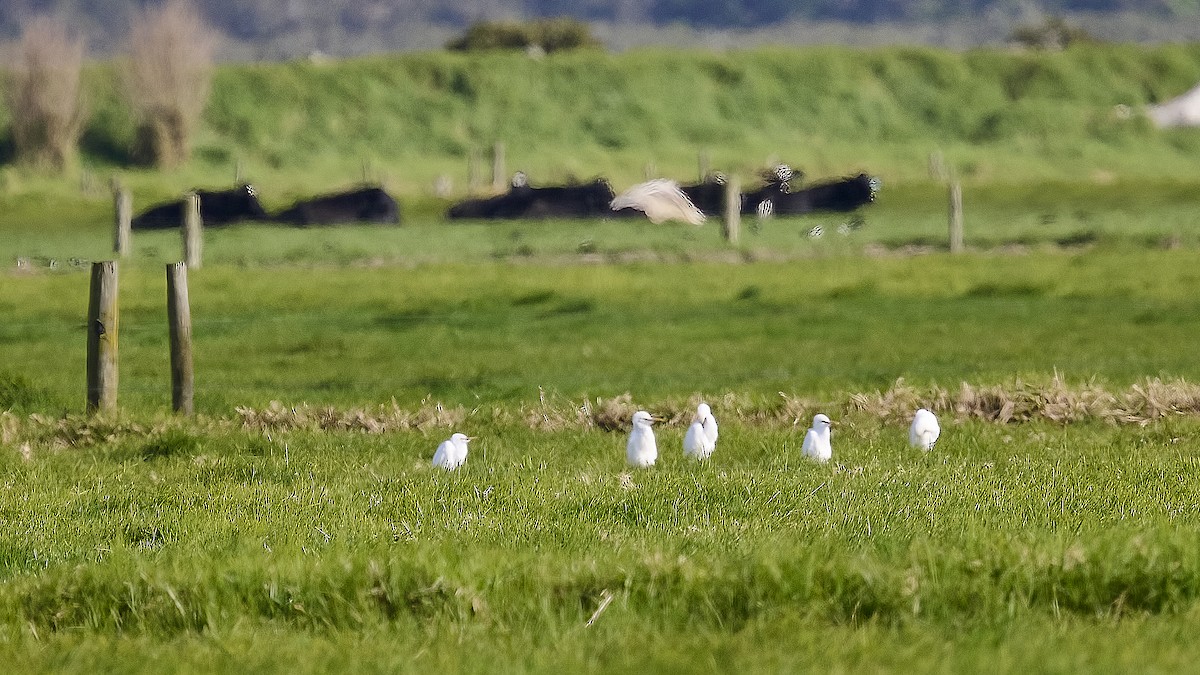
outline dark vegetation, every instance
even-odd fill
[[[566,18],[559,18],[522,22],[511,21],[499,22],[480,22],[472,24],[465,33],[447,44],[448,49],[459,51],[471,51],[493,49],[512,49],[541,50],[546,53],[570,49],[599,48],[602,44],[591,32],[586,23]]]

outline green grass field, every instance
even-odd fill
[[[326,262],[214,264],[191,274],[200,418],[188,421],[169,416],[163,268],[147,260],[122,267],[121,415],[82,418],[85,271],[6,272],[0,302],[8,319],[0,332],[2,473],[0,503],[8,526],[0,537],[2,651],[20,670],[447,670],[486,671],[903,670],[1177,670],[1190,664],[1200,588],[1196,467],[1199,396],[1174,380],[1200,381],[1190,347],[1198,328],[1193,250],[1099,245],[1087,249],[868,257],[849,251],[776,262],[489,262],[367,266]],[[629,472],[623,462],[624,434],[600,423],[639,405],[671,417],[658,433],[662,459],[654,470]],[[707,465],[685,462],[679,448],[690,404],[710,400],[723,426],[717,454]],[[818,409],[837,419],[834,463],[816,466],[799,458],[800,435]],[[905,416],[919,403],[937,408],[945,430],[935,453],[905,447]],[[427,466],[435,444],[456,428],[478,437],[465,468],[450,475]]]
[[[1194,132],[1162,132],[1113,116],[1113,106],[1161,100],[1200,78],[1196,47],[1092,46],[1057,54],[832,49],[549,57],[427,55],[221,68],[192,165],[167,175],[130,167],[122,150],[133,126],[116,101],[111,65],[90,70],[95,106],[80,172],[62,179],[0,168],[0,660],[13,672],[81,672],[1181,672],[1193,668],[1200,607],[1200,364],[1194,356],[1200,316]],[[697,150],[748,178],[771,154],[821,175],[864,168],[883,176],[885,187],[857,230],[837,233],[847,215],[746,222],[738,246],[726,244],[715,221],[698,228],[631,222],[447,223],[428,186],[441,172],[463,179],[468,149],[506,141],[511,165],[548,180],[605,173],[619,186],[640,180],[645,162],[676,178],[694,174]],[[164,265],[181,257],[177,232],[136,233],[131,257],[120,263],[120,411],[83,415],[88,261],[111,257],[111,201],[100,185],[109,172],[121,172],[142,205],[196,185],[227,184],[238,159],[275,209],[293,197],[354,182],[363,162],[402,198],[404,226],[298,230],[250,224],[205,232],[205,266],[189,271],[198,415],[171,415]],[[967,253],[946,251],[946,187],[926,176],[928,152],[939,148],[964,180]],[[626,469],[624,424],[638,407],[664,415],[655,469]],[[697,401],[709,401],[722,427],[717,452],[707,464],[686,462],[679,445]],[[801,460],[801,436],[816,411],[835,419],[834,460],[822,466]],[[944,434],[931,454],[906,447],[906,422],[918,405],[938,411]],[[450,474],[428,466],[436,444],[455,430],[476,436],[466,466]]]

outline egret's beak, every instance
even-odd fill
[[[658,415],[651,415],[651,423],[661,423],[666,421],[666,418]]]
[[[469,437],[469,435],[466,439],[468,442],[476,440],[477,437]]]

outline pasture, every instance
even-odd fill
[[[121,268],[121,414],[87,419],[81,413],[87,273],[72,267],[3,272],[0,342],[3,465],[0,610],[5,658],[27,671],[178,670],[634,671],[753,670],[1175,670],[1188,665],[1200,591],[1196,465],[1199,395],[1186,383],[1200,380],[1191,347],[1200,325],[1193,248],[1165,249],[1137,237],[1066,248],[1051,243],[950,254],[872,254],[835,237],[797,238],[797,251],[774,261],[635,248],[626,259],[560,250],[592,224],[499,226],[461,262],[448,261],[448,242],[428,243],[407,262],[378,262],[371,253],[322,260],[326,247],[296,239],[296,257],[235,259],[229,241],[265,235],[252,226],[209,232],[210,264],[191,273],[199,415],[193,420],[169,416],[163,266],[144,251],[178,245],[173,235],[134,244],[139,254]],[[638,406],[666,414],[659,466],[635,473],[623,466],[624,432],[604,430]],[[697,399],[710,401],[723,429],[717,452],[706,465],[685,462],[678,445]],[[807,421],[819,409],[839,421],[830,465],[801,462],[798,446]],[[905,416],[918,404],[933,405],[943,418],[944,438],[929,455],[905,447]],[[427,466],[434,446],[454,429],[477,435],[465,468],[449,474]],[[307,233],[343,245],[418,236],[402,227]],[[496,257],[489,248],[517,230],[536,253]],[[623,223],[613,236],[644,244],[661,233]]]
[[[1195,664],[1194,628],[1200,617],[1199,384],[1195,131],[1160,133],[1138,118],[1114,118],[1114,106],[1163,99],[1200,74],[1195,46],[1089,46],[1051,54],[889,48],[549,57],[430,55],[221,67],[191,165],[168,175],[133,168],[124,152],[135,122],[118,106],[111,63],[88,70],[95,113],[84,139],[82,170],[65,180],[0,169],[0,656],[11,669],[33,672],[591,672],[802,671],[1177,672]],[[884,178],[879,200],[860,214],[744,222],[739,244],[725,243],[714,219],[699,228],[632,221],[446,222],[432,182],[453,174],[460,196],[468,151],[506,141],[511,165],[539,181],[606,174],[621,188],[648,170],[680,179],[693,175],[698,151],[747,180],[769,155],[804,167],[812,178],[865,169]],[[303,229],[243,224],[205,232],[204,267],[189,271],[198,415],[171,416],[164,264],[181,258],[177,232],[138,232],[120,270],[120,411],[83,415],[88,261],[112,255],[112,203],[102,179],[121,172],[140,208],[192,186],[228,184],[236,163],[260,189],[270,210],[371,173],[401,198],[404,225]],[[663,415],[658,466],[633,472],[623,462],[627,418],[639,407]],[[946,188],[926,170],[933,149],[963,178],[967,252],[947,253]],[[715,455],[704,465],[685,461],[679,446],[697,401],[709,401],[722,429]],[[836,420],[831,463],[801,461],[801,436],[816,411]],[[942,417],[943,437],[931,454],[905,446],[907,419],[922,404]],[[455,430],[475,436],[466,466],[450,474],[428,466],[436,444]]]

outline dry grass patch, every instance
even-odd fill
[[[628,431],[633,412],[644,407],[665,418],[667,427],[689,425],[698,402],[709,402],[720,422],[761,428],[805,426],[817,411],[837,416],[862,415],[878,418],[885,425],[906,425],[917,408],[926,407],[945,419],[964,421],[972,419],[1001,424],[1047,421],[1063,425],[1093,421],[1119,425],[1144,425],[1173,416],[1200,416],[1200,384],[1150,378],[1119,391],[1111,391],[1092,382],[1072,387],[1056,376],[1042,385],[1019,380],[1009,385],[975,385],[963,383],[955,390],[935,386],[919,389],[899,380],[887,390],[851,394],[843,401],[822,401],[780,393],[779,399],[765,402],[733,393],[707,398],[695,395],[683,400],[638,406],[628,392],[614,397],[576,400],[543,394],[536,405],[512,411],[500,407],[484,410],[426,402],[409,410],[393,402],[373,408],[295,405],[274,401],[265,408],[237,407],[234,417],[191,417],[165,416],[147,421],[115,415],[70,415],[56,418],[34,413],[25,417],[9,411],[0,412],[0,442],[4,447],[65,449],[117,442],[131,438],[149,438],[180,430],[285,432],[289,431],[383,433],[461,428],[472,418],[477,424],[504,425],[518,422],[535,431],[553,432],[594,429],[621,433]]]
[[[357,408],[339,409],[332,406],[313,406],[306,404],[287,406],[278,401],[272,401],[267,408],[260,410],[242,406],[236,409],[238,423],[245,429],[264,430],[355,431],[375,434],[399,431],[457,427],[466,419],[467,410],[460,406],[448,408],[439,403],[425,404],[413,410],[407,410],[400,407],[393,401],[388,405],[381,405],[374,409]]]
[[[940,414],[948,414],[957,419],[977,419],[1004,424],[1044,420],[1062,424],[1099,420],[1117,424],[1145,425],[1155,420],[1175,415],[1194,415],[1200,413],[1200,386],[1181,380],[1165,382],[1157,378],[1148,378],[1122,391],[1110,391],[1092,382],[1076,386],[1069,385],[1056,374],[1048,383],[1038,384],[1018,380],[1011,384],[980,386],[962,382],[956,392],[935,386],[922,390],[906,384],[902,379],[886,391],[851,395],[847,409],[876,415],[889,422],[900,422],[910,418],[914,410],[922,406]]]

